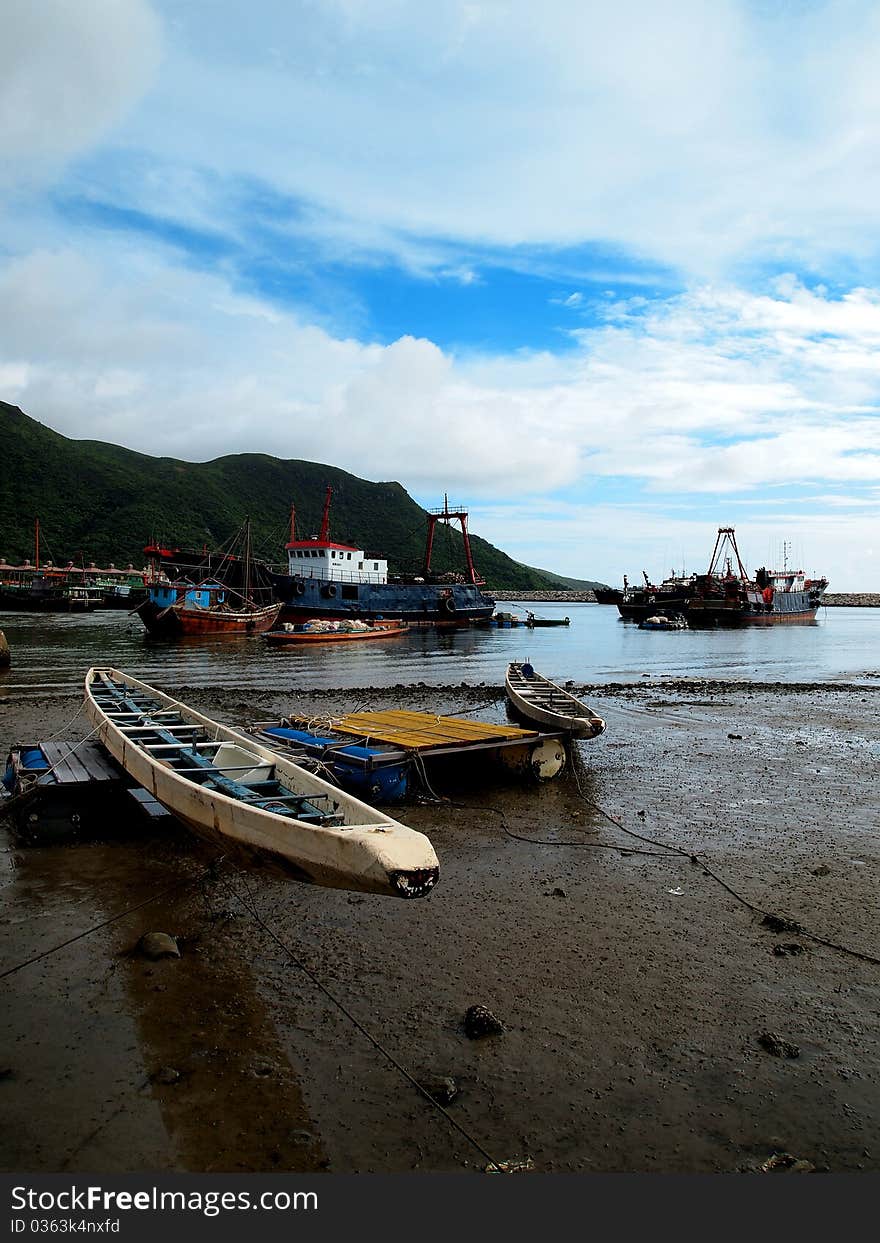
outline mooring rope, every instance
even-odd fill
[[[199,883],[216,871],[219,864],[226,856],[220,856],[197,876],[185,878],[154,893],[144,900],[112,915],[87,929],[15,965],[0,972],[0,979],[4,979],[33,964],[51,956],[70,945],[174,892]]]
[[[475,1148],[488,1163],[488,1169],[507,1173],[511,1171],[492,1157],[479,1141],[433,1097],[395,1057],[324,984],[289,945],[277,934],[260,914],[256,907],[246,879],[240,869],[236,869],[248,896],[247,900],[231,885],[227,877],[221,875],[221,879],[235,899],[242,905],[264,932],[332,1003],[390,1063],[449,1123],[457,1131]]]

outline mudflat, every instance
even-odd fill
[[[20,845],[0,821],[0,971],[10,968],[175,885],[176,889],[3,979],[0,1164],[5,1171],[480,1171],[492,1159],[546,1172],[876,1171],[880,1166],[880,956],[877,819],[878,685],[793,686],[645,680],[637,685],[584,688],[585,697],[609,723],[601,738],[578,743],[565,774],[541,786],[522,786],[489,771],[449,765],[431,777],[437,799],[403,806],[398,817],[429,835],[441,860],[441,881],[429,897],[409,902],[302,886],[221,854],[176,825],[155,828],[131,813],[112,840],[39,848]],[[502,717],[501,687],[337,691],[291,698],[177,688],[171,693],[218,719],[237,725],[304,707],[318,716],[358,704]],[[75,695],[4,699],[0,744],[85,736]],[[136,945],[149,930],[178,937],[180,958],[146,959]],[[503,1032],[474,1038],[465,1032],[464,1015],[483,1005],[503,1023]],[[388,1055],[437,1096],[449,1117],[424,1098]]]

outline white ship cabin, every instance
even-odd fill
[[[779,571],[767,571],[767,576],[771,585],[778,591],[801,592],[807,589],[807,583],[806,576],[803,570],[792,570],[786,569]]]
[[[327,581],[384,584],[388,582],[387,560],[367,557],[363,550],[315,537],[307,540],[294,540],[286,545],[290,575]]]

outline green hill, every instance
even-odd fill
[[[326,486],[334,488],[330,517],[331,536],[387,558],[392,573],[421,568],[426,530],[425,512],[397,482],[371,483],[332,466],[259,454],[230,455],[204,464],[154,457],[103,442],[71,440],[45,427],[14,406],[0,401],[0,426],[4,479],[0,500],[0,557],[12,563],[33,556],[34,518],[40,517],[42,559],[144,564],[143,546],[153,538],[182,547],[216,547],[231,537],[250,515],[255,553],[273,562],[283,564],[291,501],[295,503],[297,535],[308,536],[319,531]],[[475,564],[491,588],[540,590],[559,586],[560,577],[516,562],[483,539],[470,535]],[[442,526],[437,531],[431,567],[437,571],[464,568],[461,533]]]

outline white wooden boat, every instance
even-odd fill
[[[438,880],[439,862],[428,838],[371,807],[245,735],[220,724],[130,676],[108,667],[93,667],[85,677],[85,709],[99,740],[138,784],[150,791],[158,802],[201,835],[240,846],[283,867],[293,878],[328,887],[408,898],[426,895]]]
[[[565,731],[573,737],[588,738],[601,734],[605,728],[605,721],[574,695],[534,670],[529,663],[514,663],[508,665],[505,680],[507,696],[514,709],[525,718],[550,728]]]

